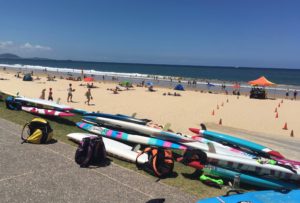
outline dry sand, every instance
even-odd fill
[[[92,93],[93,99],[90,106],[84,104],[86,87],[79,86],[82,82],[76,82],[63,79],[57,79],[57,81],[46,81],[45,77],[38,81],[29,82],[25,82],[20,79],[15,78],[13,74],[1,70],[0,77],[10,79],[8,80],[0,80],[0,90],[8,91],[13,93],[20,92],[20,95],[36,98],[40,97],[42,89],[46,87],[46,99],[50,86],[53,90],[53,96],[55,101],[61,97],[61,103],[67,104],[67,93],[68,84],[72,83],[75,90],[73,96],[74,103],[68,103],[71,106],[76,108],[113,114],[118,113],[126,114],[130,115],[137,112],[137,118],[149,118],[160,124],[170,123],[173,131],[193,134],[188,131],[188,127],[196,127],[202,122],[208,124],[213,128],[216,127],[219,132],[223,128],[236,129],[242,131],[249,131],[258,136],[262,134],[272,140],[273,138],[292,141],[300,141],[300,127],[299,123],[300,111],[300,101],[295,101],[284,99],[282,104],[282,99],[270,100],[258,100],[243,96],[239,97],[232,95],[202,93],[193,91],[180,91],[181,96],[164,96],[161,94],[169,92],[174,93],[174,90],[156,87],[157,92],[150,92],[144,87],[136,87],[132,90],[122,91],[118,94],[114,94],[106,88],[114,88],[117,83],[107,82],[93,82],[98,88],[92,89]],[[282,130],[286,121],[288,130]],[[292,129],[294,132],[294,137],[289,137]],[[278,118],[274,118],[276,117],[275,108],[277,108],[278,114]],[[218,124],[222,118],[222,128]],[[211,115],[214,110],[215,115]]]

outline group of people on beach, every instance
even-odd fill
[[[298,93],[296,89],[295,89],[293,93],[293,99],[296,100],[297,99],[297,95]],[[288,88],[285,95],[287,100],[289,97],[289,89]]]
[[[67,91],[68,93],[67,98],[67,102],[73,102],[73,92],[75,92],[75,89],[72,88],[72,84],[70,83],[68,88]],[[91,93],[91,89],[89,86],[86,92],[85,91],[85,96],[87,100],[86,99],[85,104],[90,105],[90,101],[94,99],[93,98]]]
[[[48,99],[48,101],[53,101],[53,95],[52,88],[49,88]],[[45,100],[46,90],[47,89],[43,89],[41,93],[41,96],[38,98]]]

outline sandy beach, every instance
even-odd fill
[[[91,111],[97,111],[113,114],[118,113],[131,115],[136,112],[138,118],[148,118],[158,123],[163,124],[170,123],[173,130],[177,132],[192,134],[188,129],[190,127],[197,127],[201,123],[207,124],[212,128],[222,132],[222,128],[235,129],[242,131],[249,131],[258,136],[261,134],[270,138],[293,141],[300,141],[300,127],[299,123],[300,109],[300,102],[295,100],[287,99],[263,100],[251,99],[247,96],[242,96],[219,94],[212,94],[193,91],[175,91],[182,96],[163,96],[163,93],[175,93],[173,89],[154,87],[155,92],[149,92],[147,88],[134,85],[133,89],[121,91],[117,94],[107,90],[109,88],[116,88],[117,82],[108,81],[94,82],[94,85],[98,87],[91,90],[93,98],[89,106],[83,102],[86,100],[85,93],[88,89],[84,86],[79,86],[86,83],[82,81],[71,81],[64,79],[54,79],[57,81],[48,81],[44,75],[40,80],[30,82],[25,82],[20,78],[16,78],[13,72],[10,72],[1,70],[0,77],[9,80],[0,80],[0,90],[13,93],[19,92],[22,96],[35,98],[39,98],[43,89],[46,88],[46,99],[48,96],[49,88],[53,88],[53,93],[54,101],[61,97],[60,103],[71,105],[72,107]],[[67,103],[67,89],[70,82],[75,90],[73,94],[73,103]],[[287,123],[288,130],[282,130],[285,123]],[[294,133],[294,137],[290,136],[292,129]],[[277,109],[278,115],[278,119],[274,110]],[[222,120],[222,126],[219,125],[220,119]]]

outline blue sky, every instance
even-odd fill
[[[300,68],[300,11],[300,1],[284,0],[202,0],[118,0],[97,1],[55,0],[48,1],[34,0],[9,0],[1,1],[0,14],[0,53],[11,52],[26,57],[34,56],[61,59],[124,62],[175,64],[242,66],[265,67]]]

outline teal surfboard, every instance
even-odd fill
[[[224,168],[218,167],[210,166],[207,168],[203,169],[205,172],[210,174],[211,175],[219,176],[226,179],[233,180],[236,175],[239,175],[240,179],[240,182],[266,189],[294,189],[299,188],[299,185],[297,185],[279,180],[256,176],[249,174],[237,172],[233,170],[229,170]]]

